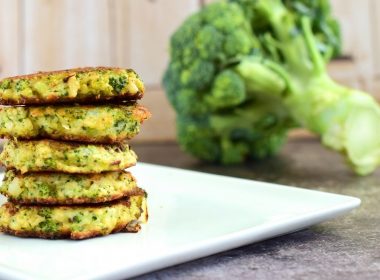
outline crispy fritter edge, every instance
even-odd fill
[[[64,232],[56,233],[47,233],[43,232],[23,231],[17,231],[9,229],[10,228],[0,227],[0,232],[2,232],[19,237],[31,237],[47,239],[70,239],[77,240],[86,239],[98,236],[102,236],[106,235],[96,231],[81,233]],[[123,224],[116,226],[110,234],[121,232],[126,232],[137,233],[141,229],[141,225],[133,221],[127,224]]]
[[[102,102],[107,101],[121,102],[126,101],[136,101],[140,99],[144,96],[144,93],[138,91],[138,93],[131,95],[128,93],[120,94],[117,96],[103,96],[99,95],[94,97],[86,97],[82,98],[74,97],[73,98],[69,97],[60,97],[52,96],[48,98],[43,99],[34,97],[30,97],[28,98],[24,97],[16,100],[12,100],[4,99],[0,97],[0,105],[43,105],[66,104],[70,104],[74,103],[83,104],[102,104]]]
[[[32,140],[28,140],[28,141],[17,138],[16,141],[14,138],[10,138],[9,141],[13,141],[17,143],[27,142],[34,145],[34,143],[30,143],[33,142],[37,142],[39,143],[35,143],[36,145],[41,143],[42,142],[47,145],[67,145],[71,147],[71,148],[75,148],[81,146],[93,145],[108,149],[109,150],[118,150],[122,151],[127,150],[133,151],[130,145],[126,142],[115,143],[114,145],[105,144],[101,143],[84,143],[76,141],[65,141],[52,139],[44,138],[40,138]]]
[[[111,67],[100,66],[96,67],[82,67],[69,69],[50,71],[40,71],[38,72],[25,75],[21,75],[4,78],[5,79],[0,80],[0,82],[4,80],[28,79],[31,79],[35,77],[44,77],[49,75],[60,74],[66,74],[66,73],[70,75],[78,73],[90,72],[97,71],[108,70],[115,71],[121,70],[132,71],[136,73],[133,69],[128,69],[117,67]]]
[[[103,144],[108,145],[113,144],[117,144],[127,141],[125,140],[129,140],[134,137],[117,137],[113,138],[107,137],[99,137],[95,139],[93,138],[95,137],[86,137],[72,136],[54,137],[50,137],[50,138],[46,135],[43,136],[39,137],[16,137],[18,138],[16,139],[28,141],[26,140],[32,140],[47,139],[60,141],[75,142],[79,142],[91,144]],[[10,140],[15,138],[10,135],[6,134],[0,134],[0,138],[6,139]]]
[[[35,205],[39,205],[39,206],[43,205],[45,206],[49,205],[53,206],[62,205],[74,205],[93,204],[104,203],[122,199],[131,196],[142,195],[145,193],[139,188],[134,188],[134,189],[115,194],[111,196],[104,197],[90,198],[85,197],[79,198],[67,198],[63,199],[49,198],[45,198],[25,199],[14,199],[8,196],[8,194],[4,192],[0,192],[3,195],[7,197],[9,202],[16,204],[28,206]]]
[[[43,169],[45,170],[28,169],[24,174],[31,172],[35,173],[44,172],[52,172],[50,173],[56,172],[70,174],[100,174],[104,172],[119,172],[124,170],[125,169],[135,166],[137,162],[137,157],[135,161],[135,162],[127,164],[117,169],[113,170],[104,170],[97,172],[90,170],[86,172],[85,171],[77,172],[79,171],[74,172],[70,172],[57,169],[51,170]],[[17,168],[11,165],[9,165],[5,166],[2,162],[0,162],[0,166],[2,166],[6,167],[7,170],[14,170],[18,172],[21,172]]]

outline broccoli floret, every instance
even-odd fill
[[[199,54],[202,59],[211,60],[221,60],[224,56],[219,57],[222,53],[223,48],[224,36],[222,32],[218,31],[215,27],[211,25],[207,25],[198,32],[195,39],[195,47],[198,51]]]
[[[242,103],[246,100],[246,92],[245,85],[243,79],[237,74],[231,70],[225,70],[218,74],[215,78],[210,94],[206,95],[205,98],[210,108],[217,109],[232,107],[236,106]]]
[[[188,66],[188,68],[182,70],[180,77],[181,84],[186,88],[192,88],[196,90],[202,90],[208,87],[212,81],[214,77],[215,67],[211,62],[199,60],[197,60]]]
[[[218,138],[211,129],[207,118],[205,119],[198,119],[190,117],[179,116],[177,120],[177,131],[178,141],[180,145],[183,150],[188,152],[194,156],[203,160],[211,162],[217,162],[220,158],[220,147],[218,143]]]
[[[166,71],[163,82],[169,99],[173,106],[178,109],[194,106],[194,103],[206,103],[209,95],[214,95],[212,88],[215,83],[214,79],[218,72],[227,64],[241,56],[246,55],[252,50],[253,43],[251,31],[249,24],[245,21],[244,14],[238,5],[223,2],[215,5],[210,5],[198,13],[188,18],[182,26],[175,32],[171,38],[171,57],[173,58]],[[189,94],[189,90],[201,93],[196,101],[181,97],[181,93]],[[178,104],[183,104],[182,100],[189,100],[192,104],[183,106]],[[206,109],[211,110],[219,108],[219,106],[212,106]],[[195,110],[197,113],[201,110]]]
[[[282,145],[286,137],[287,128],[292,124],[288,114],[282,106],[273,106],[262,101],[252,101],[241,107],[236,108],[230,111],[217,113],[201,118],[180,115],[177,121],[178,140],[182,148],[193,155],[203,160],[211,162],[220,162],[224,164],[240,163],[246,159],[253,158],[261,158],[273,155]]]
[[[301,26],[302,24],[300,19],[304,16],[308,17],[311,21],[312,29],[316,43],[316,45],[321,54],[329,59],[331,56],[335,57],[339,55],[341,51],[341,35],[339,25],[336,19],[332,15],[330,5],[328,0],[285,0],[284,5],[291,11],[295,12],[298,16],[297,25]]]
[[[198,102],[196,101],[201,99],[202,93],[191,89],[183,89],[178,92],[177,101],[175,105],[176,110],[180,112],[184,115],[200,116],[205,114],[208,110],[207,104],[203,102]]]

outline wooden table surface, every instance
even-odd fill
[[[138,155],[140,161],[201,171],[283,184],[359,197],[362,201],[361,207],[347,215],[312,227],[301,231],[239,248],[141,276],[135,279],[298,279],[380,279],[380,171],[368,177],[358,177],[349,170],[339,155],[322,147],[316,139],[292,139],[277,157],[241,166],[231,166],[225,167],[199,163],[194,159],[183,153],[175,143],[155,144],[135,144],[134,148]]]

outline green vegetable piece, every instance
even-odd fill
[[[119,77],[111,77],[109,78],[109,82],[112,87],[116,92],[121,93],[124,88],[127,84],[128,80],[126,76],[121,76]]]
[[[325,65],[340,52],[341,45],[339,25],[332,15],[328,0],[230,0],[211,3],[188,18],[171,37],[170,48],[171,58],[163,80],[167,95],[177,114],[178,141],[184,150],[203,160],[225,164],[238,163],[254,158],[262,158],[276,154],[283,144],[290,129],[301,126],[310,130],[320,137],[323,144],[343,155],[356,173],[363,175],[373,172],[380,164],[380,106],[373,98],[364,92],[339,85],[328,76]]]

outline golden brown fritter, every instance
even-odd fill
[[[82,106],[49,106],[27,107],[4,107],[0,108],[0,137],[24,139],[32,139],[45,138],[61,140],[86,142],[93,143],[120,143],[135,136],[139,132],[141,123],[150,117],[149,110],[139,105],[136,104],[132,105]]]
[[[50,140],[41,140],[25,141],[7,140],[0,155],[0,162],[8,169],[14,169],[18,170],[22,173],[44,171],[49,171],[71,173],[98,173],[108,171],[118,171],[127,168],[136,164],[137,158],[136,154],[125,144],[104,145],[83,143],[78,143]]]
[[[12,170],[8,170],[5,175],[2,185],[0,187],[0,193],[7,197],[9,201],[19,204],[47,204],[52,205],[54,204],[63,205],[99,203],[107,202],[123,198],[123,197],[141,194],[141,189],[138,188],[134,178],[130,173],[125,171],[115,172],[107,172],[99,174],[77,174],[55,173],[34,173],[20,174]]]
[[[137,232],[140,228],[140,224],[147,222],[147,216],[146,195],[143,194],[134,196],[111,203],[101,204],[70,206],[33,206],[19,205],[8,202],[0,207],[0,231],[18,236],[27,237],[34,237],[55,239],[59,238],[82,239],[98,236],[106,235],[117,232]]]
[[[49,72],[41,72],[33,74],[6,78],[0,81],[0,104],[7,105],[20,105],[70,103],[86,103],[90,104],[101,101],[111,101],[116,100],[120,101],[127,100],[136,100],[141,98],[144,93],[144,86],[142,81],[136,73],[130,69],[126,69],[106,67],[88,67],[86,68],[81,68]]]

